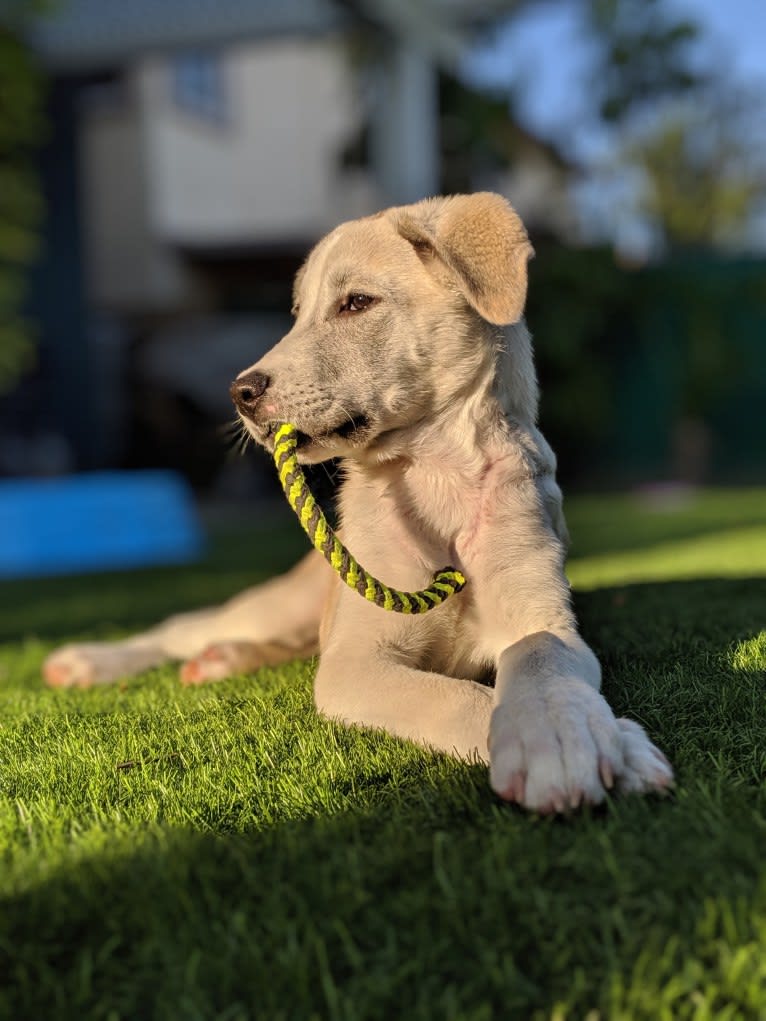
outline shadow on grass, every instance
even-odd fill
[[[706,666],[711,669],[725,668],[734,644],[755,638],[766,629],[766,579],[757,577],[747,578],[701,578],[692,580],[633,583],[574,593],[574,605],[583,635],[600,658],[607,687],[613,674],[623,672],[632,679],[633,666],[645,669],[673,669],[675,664],[682,668],[692,658],[707,649]],[[642,683],[640,675],[635,680],[635,687],[640,690]]]
[[[568,1004],[573,1019],[596,1007],[604,1018],[692,1017],[729,1008],[738,1017],[758,1017],[766,988],[766,968],[758,937],[766,928],[766,878],[762,847],[766,793],[759,755],[766,741],[760,661],[735,665],[732,650],[762,632],[766,618],[766,587],[759,579],[633,585],[581,594],[576,601],[584,632],[605,663],[605,691],[617,710],[642,720],[679,769],[679,788],[674,800],[625,799],[565,821],[537,820],[498,803],[487,790],[484,770],[455,764],[438,778],[418,774],[417,760],[397,788],[384,787],[366,809],[283,822],[257,832],[227,833],[236,812],[212,802],[200,823],[209,833],[156,825],[100,834],[93,851],[76,851],[48,877],[6,901],[0,920],[0,949],[6,957],[5,1005],[14,1018],[453,1018],[549,1018],[556,1004]]]
[[[577,1018],[593,1007],[614,1018],[620,1005],[631,1018],[660,1016],[660,1005],[679,1008],[679,1018],[713,988],[712,1007],[736,1004],[755,1018],[758,975],[730,971],[727,958],[754,941],[754,928],[766,915],[763,862],[752,797],[734,789],[714,805],[704,787],[691,785],[675,803],[636,799],[615,803],[603,813],[562,822],[534,820],[493,802],[477,769],[457,800],[454,785],[401,791],[369,812],[287,823],[259,835],[216,836],[160,828],[104,847],[102,853],[63,867],[47,881],[5,903],[0,924],[8,1018],[446,1018],[547,1018],[557,1003],[567,1003]]]

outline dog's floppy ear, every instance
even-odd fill
[[[429,247],[457,277],[461,290],[472,307],[486,320],[496,325],[506,325],[518,321],[523,313],[527,288],[527,261],[534,253],[521,220],[506,200],[496,193],[483,192],[428,200],[395,210],[398,232],[425,255]]]

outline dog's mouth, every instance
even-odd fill
[[[300,429],[297,430],[297,447],[299,451],[307,451],[311,448],[332,447],[335,441],[339,440],[346,441],[353,446],[359,446],[368,439],[371,431],[371,423],[369,417],[363,413],[355,416],[350,416],[336,426],[324,429],[315,433],[310,433]],[[267,446],[273,445],[275,433],[280,423],[270,422],[262,429],[260,438],[262,443]],[[332,454],[327,456],[336,456]]]
[[[365,438],[370,430],[370,419],[364,414],[360,414],[354,417],[351,417],[334,429],[329,432],[328,436],[349,440],[357,440]]]

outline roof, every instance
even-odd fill
[[[40,17],[29,34],[31,44],[49,68],[56,71],[89,72],[104,70],[124,63],[140,53],[177,48],[221,45],[247,39],[282,35],[321,34],[346,23],[346,14],[331,0],[68,0],[54,12]]]
[[[29,35],[29,41],[51,71],[89,73],[118,67],[140,54],[171,49],[217,46],[245,40],[287,35],[320,35],[361,20],[394,32],[404,39],[415,39],[439,61],[451,66],[458,63],[466,40],[463,34],[485,25],[529,0],[423,0],[419,4],[408,0],[62,0],[61,5],[40,16]]]

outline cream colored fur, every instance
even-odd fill
[[[488,762],[492,787],[502,797],[541,812],[565,811],[584,802],[598,803],[613,784],[625,791],[665,790],[672,782],[671,767],[635,722],[616,719],[601,694],[599,662],[577,632],[564,565],[567,540],[553,453],[537,428],[537,390],[530,340],[523,318],[530,246],[521,220],[500,196],[484,193],[429,200],[342,225],[319,243],[296,278],[294,327],[264,358],[239,378],[265,373],[269,386],[242,414],[255,439],[270,448],[276,421],[292,420],[302,432],[301,459],[310,463],[341,456],[346,469],[339,502],[343,539],[364,566],[395,588],[424,587],[435,569],[451,562],[469,578],[464,592],[421,618],[385,613],[339,583],[319,555],[311,553],[293,571],[218,608],[172,619],[142,636],[109,645],[69,646],[50,657],[44,670],[50,684],[104,682],[168,658],[185,659],[181,677],[193,684],[314,651],[321,632],[321,655],[315,681],[316,708],[327,717],[379,728],[448,753]],[[359,311],[348,305],[354,295],[366,296]]]

